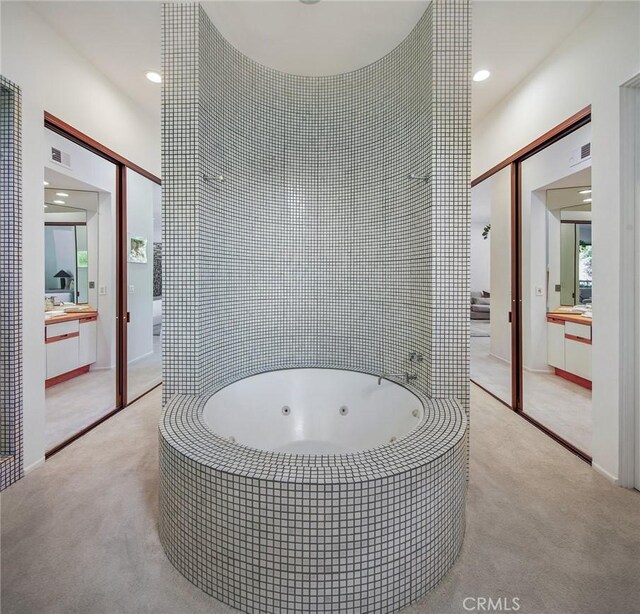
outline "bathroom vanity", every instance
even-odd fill
[[[45,387],[47,388],[82,374],[88,372],[91,364],[96,361],[97,349],[97,326],[98,312],[94,310],[83,310],[83,311],[45,316],[46,374]]]
[[[592,338],[592,318],[579,314],[559,309],[547,313],[547,359],[550,366],[554,367],[555,374],[589,389],[592,387],[592,371],[591,366],[592,352],[591,348]]]

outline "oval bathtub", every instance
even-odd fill
[[[208,594],[244,612],[394,612],[420,598],[441,579],[454,562],[464,537],[467,454],[467,421],[464,411],[455,400],[426,398],[416,389],[363,373],[328,369],[289,369],[253,375],[202,396],[175,396],[165,407],[160,425],[160,538],[170,560],[179,571]]]

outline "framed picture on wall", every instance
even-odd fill
[[[147,239],[140,237],[130,237],[130,248],[129,252],[128,261],[132,263],[147,263]]]

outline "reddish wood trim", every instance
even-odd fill
[[[587,463],[591,465],[592,461],[592,457],[569,442],[526,413],[520,412],[519,414],[526,420],[561,445]]]
[[[90,365],[86,365],[63,374],[45,380],[45,388],[47,388],[89,372]]]
[[[552,141],[562,137],[567,133],[574,130],[590,121],[591,115],[591,105],[588,105],[532,142],[522,148],[475,179],[471,183],[472,188],[494,174],[518,160],[521,160],[531,155],[540,148],[548,146]]]
[[[511,350],[512,408],[521,412],[523,395],[522,344],[522,337],[521,264],[522,260],[521,239],[521,211],[519,194],[520,188],[520,169],[518,164],[513,163],[510,170],[511,178],[511,294]]]
[[[90,316],[82,318],[79,321],[80,324],[82,324],[90,322],[97,321],[97,315],[93,315],[95,316]]]
[[[162,184],[160,178],[120,155],[57,117],[45,111],[44,116],[45,126],[77,142],[83,146],[90,149],[99,155],[128,168],[142,175],[148,179],[158,184]]]
[[[117,185],[119,205],[116,214],[117,237],[116,244],[117,260],[116,271],[116,306],[117,314],[116,341],[117,346],[116,351],[119,358],[117,366],[117,391],[118,401],[117,406],[124,406],[128,405],[127,398],[128,379],[127,334],[127,256],[127,171],[126,166],[120,166],[118,170]]]
[[[56,336],[45,338],[45,344],[48,344],[77,337],[79,337],[79,332],[72,332]]]
[[[46,460],[92,430],[124,409],[124,407],[120,407],[111,411],[90,425],[86,427],[74,435],[73,435],[45,453],[45,458]],[[161,385],[161,382],[136,398],[136,401],[153,391],[156,388]]]
[[[122,406],[111,411],[91,424],[54,447],[45,453],[45,460],[48,460],[52,456],[63,449],[89,432],[110,418],[124,409]]]
[[[563,319],[552,316],[547,315],[547,322],[561,325],[565,326],[565,320]]]
[[[474,380],[472,378],[470,381],[479,388],[503,405],[509,410],[521,417],[571,452],[589,464],[591,464],[592,460],[590,456],[577,448],[561,437],[557,435],[536,420],[524,413],[513,409],[508,403]]]
[[[89,312],[76,312],[66,313],[62,315],[57,315],[45,320],[45,326],[76,320],[80,320],[85,317],[87,313],[92,314],[90,317],[95,317],[97,320],[97,312],[87,311]]]
[[[592,343],[591,339],[589,339],[565,333],[564,337],[567,339],[578,342],[590,345],[592,345]]]
[[[577,375],[555,367],[555,375],[563,378],[574,383],[590,390],[592,390],[592,383],[590,380],[581,377]]]
[[[584,326],[592,327],[592,318],[586,318],[579,314],[573,314],[569,313],[565,314],[551,312],[547,314],[547,321],[564,322],[569,322],[577,324]]]

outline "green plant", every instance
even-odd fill
[[[482,234],[483,239],[486,240],[488,239],[490,230],[491,230],[491,224],[487,224],[483,229]]]

